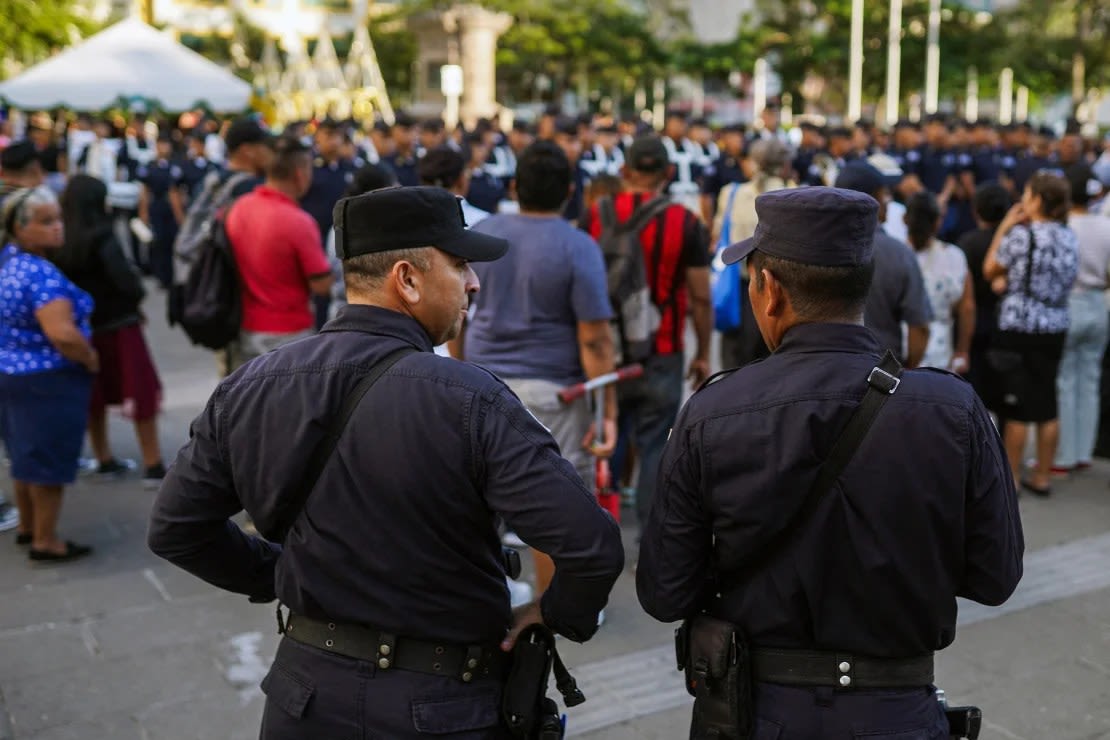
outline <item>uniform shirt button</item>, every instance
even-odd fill
[[[379,645],[379,653],[384,656],[388,656],[390,654],[391,650],[390,646],[386,644]]]
[[[478,665],[478,660],[473,658],[472,658],[467,661],[467,668],[472,669],[476,668]]]
[[[849,663],[845,661],[839,664],[839,668],[840,672],[844,673],[848,673],[850,671],[851,667]]]
[[[473,674],[469,672],[464,672],[462,675],[462,680],[465,682],[469,682],[473,679]]]
[[[387,658],[381,658],[378,662],[379,667],[384,670],[389,668],[391,664]]]
[[[846,687],[850,686],[851,682],[851,678],[845,675],[840,678],[839,682],[841,686]]]

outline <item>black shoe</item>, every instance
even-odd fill
[[[166,470],[163,464],[160,462],[146,468],[143,477],[143,484],[145,488],[155,489],[159,488],[166,474]]]
[[[1052,489],[1049,487],[1040,488],[1035,486],[1028,480],[1021,480],[1021,488],[1026,491],[1040,498],[1046,498],[1050,497],[1052,493]]]
[[[72,561],[88,555],[92,552],[92,548],[88,546],[79,545],[70,541],[66,541],[66,551],[60,554],[49,551],[42,550],[30,549],[29,554],[29,559],[33,561],[48,562],[55,562],[55,563]]]
[[[136,467],[135,461],[129,460],[121,460],[114,458],[100,462],[96,471],[98,476],[108,478],[106,477],[118,478],[124,476]]]
[[[17,546],[26,546],[31,544],[33,540],[32,534],[28,533],[17,533],[16,542]]]

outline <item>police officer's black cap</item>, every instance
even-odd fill
[[[600,134],[618,134],[619,132],[617,125],[610,123],[611,124],[602,125],[597,127],[596,132]]]
[[[343,123],[335,119],[328,117],[317,123],[317,131],[340,131],[343,127]]]
[[[557,133],[576,137],[578,134],[578,122],[576,118],[567,116],[559,116],[555,122],[555,129]]]
[[[697,117],[690,120],[690,127],[696,127],[709,128],[709,124],[707,119],[703,117]]]
[[[431,133],[438,133],[444,130],[445,125],[442,119],[438,118],[429,118],[422,121],[420,125],[421,131]]]
[[[671,109],[666,111],[665,116],[666,119],[679,119],[685,122],[689,120],[689,114],[685,111],[678,109]]]
[[[902,173],[900,169],[889,169],[886,174],[867,160],[859,159],[850,162],[840,169],[834,184],[836,188],[874,195],[884,188],[891,188],[897,185],[902,179]]]
[[[822,132],[822,127],[815,123],[811,121],[803,121],[799,126],[800,129],[804,131],[807,130],[815,132]]]
[[[945,114],[939,113],[935,113],[927,115],[924,120],[925,124],[938,124],[946,126],[949,125],[949,118]]]
[[[387,135],[391,133],[391,129],[390,125],[383,120],[376,120],[373,125],[373,130],[383,134]]]
[[[666,148],[661,138],[654,134],[638,136],[629,147],[626,156],[626,161],[631,170],[644,173],[657,173],[665,171],[669,165],[669,156]]]
[[[28,140],[21,140],[11,144],[0,152],[0,172],[18,172],[24,170],[38,159],[34,144]]]
[[[755,202],[758,224],[753,237],[725,248],[722,258],[727,265],[738,262],[756,250],[773,257],[809,265],[829,267],[854,267],[869,263],[873,256],[873,236],[878,223],[879,203],[869,195],[849,190],[823,187],[808,187],[773,191],[759,196]]]
[[[746,133],[744,125],[740,123],[733,123],[722,127],[721,132],[723,134],[738,134],[742,135]]]
[[[517,119],[512,123],[512,130],[519,133],[534,134],[534,127],[526,121]]]
[[[340,200],[334,208],[335,241],[337,255],[342,259],[395,250],[433,246],[449,254],[471,261],[493,261],[504,255],[508,248],[508,241],[467,229],[460,199],[443,188],[421,186],[388,188]]]
[[[416,124],[415,119],[411,116],[404,112],[398,112],[395,116],[393,127],[408,128],[413,128]]]
[[[895,123],[894,128],[895,130],[907,128],[916,130],[920,130],[920,126],[916,123],[907,119],[900,119]]]
[[[844,126],[836,126],[828,130],[827,134],[829,138],[843,138],[850,139],[854,136],[852,130]]]
[[[267,128],[256,119],[247,117],[238,119],[231,124],[225,136],[225,141],[228,152],[233,152],[241,146],[246,144],[259,143],[273,144],[275,137]]]

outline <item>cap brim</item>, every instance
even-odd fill
[[[507,252],[509,245],[507,240],[468,230],[458,236],[435,245],[444,252],[474,262],[485,262],[497,260]]]
[[[751,237],[742,241],[729,246],[724,249],[722,253],[722,261],[726,264],[734,264],[744,259],[754,252],[756,247],[755,238]]]

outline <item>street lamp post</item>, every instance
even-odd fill
[[[999,93],[1000,97],[999,106],[999,123],[1002,125],[1008,125],[1012,123],[1013,111],[1013,70],[1007,67],[1003,69],[1000,76]]]
[[[766,59],[762,57],[756,60],[754,68],[753,87],[753,118],[757,120],[765,108],[767,99],[768,65]]]
[[[937,112],[939,95],[940,50],[939,45],[939,36],[941,20],[941,0],[930,0],[930,7],[928,19],[928,28],[926,72],[925,111],[929,115]]]
[[[1015,111],[1015,117],[1018,122],[1025,122],[1028,117],[1029,95],[1029,87],[1022,85],[1017,88]]]
[[[859,120],[862,114],[862,82],[863,62],[864,0],[853,0],[852,12],[849,69],[849,87],[848,120],[853,122]]]
[[[890,7],[890,19],[888,39],[888,62],[886,92],[886,117],[888,125],[892,125],[898,119],[901,51],[902,17],[902,0],[891,0]]]
[[[969,68],[965,108],[965,116],[969,122],[974,123],[978,119],[979,96],[979,88],[977,68],[973,66]]]

